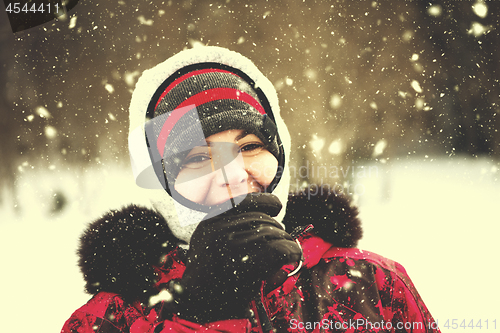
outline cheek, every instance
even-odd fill
[[[271,183],[275,176],[277,172],[278,166],[278,162],[274,156],[270,152],[266,152],[261,154],[248,163],[249,167],[248,168],[249,174],[261,185],[265,187]]]
[[[181,171],[178,176],[174,188],[180,195],[189,200],[196,203],[204,203],[211,187],[214,175],[213,173],[202,175],[204,176],[198,176],[194,174],[195,170],[186,169]]]

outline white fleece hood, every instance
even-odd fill
[[[129,132],[129,150],[132,168],[137,185],[147,190],[148,196],[154,208],[164,216],[171,230],[176,237],[188,243],[194,230],[207,214],[207,213],[186,206],[175,200],[163,187],[154,170],[146,141],[145,128],[147,110],[153,96],[164,81],[180,69],[190,65],[201,63],[216,63],[232,67],[245,73],[265,95],[269,103],[283,148],[284,158],[283,172],[281,178],[272,193],[278,197],[284,206],[276,220],[281,223],[285,213],[290,180],[288,166],[291,143],[290,135],[286,126],[281,117],[277,95],[273,85],[257,68],[250,60],[238,53],[223,48],[212,46],[200,46],[192,49],[184,50],[149,70],[144,71],[137,83],[133,93],[129,110],[130,123]]]

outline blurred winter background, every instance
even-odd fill
[[[360,208],[365,230],[360,247],[400,261],[405,267],[444,333],[454,331],[453,322],[463,331],[474,331],[469,325],[482,323],[481,331],[500,328],[497,282],[500,226],[500,139],[499,30],[500,2],[475,0],[385,1],[254,1],[250,3],[235,0],[213,1],[107,1],[83,0],[65,17],[13,35],[5,12],[0,13],[0,189],[1,323],[3,332],[58,332],[69,315],[90,297],[83,293],[83,281],[77,268],[75,250],[84,225],[108,209],[132,202],[145,203],[130,173],[127,149],[127,107],[135,83],[140,73],[182,49],[204,44],[225,46],[252,58],[278,89],[283,114],[293,136],[292,175],[294,188],[310,183],[336,184],[352,194]]]

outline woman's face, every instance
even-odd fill
[[[192,149],[184,159],[181,170],[176,178],[175,189],[180,195],[193,202],[209,206],[223,203],[231,198],[248,193],[263,192],[275,177],[278,166],[278,161],[264,146],[261,140],[255,134],[249,134],[242,130],[229,130],[212,135],[206,139],[207,146],[199,146]]]

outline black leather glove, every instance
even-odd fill
[[[202,221],[192,235],[185,272],[181,281],[182,290],[176,294],[176,299],[181,318],[201,323],[234,318],[244,318],[248,312],[248,303],[259,294],[261,283],[278,272],[283,265],[297,262],[301,259],[302,251],[300,247],[272,216],[276,216],[283,207],[277,197],[269,193],[247,194],[246,198],[235,207],[218,215]],[[211,215],[217,214],[216,210]]]

